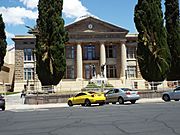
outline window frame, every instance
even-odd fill
[[[127,47],[127,59],[136,59],[136,47]]]
[[[106,58],[116,58],[117,56],[117,48],[116,50],[117,46],[115,45],[109,45],[107,46],[106,47]]]
[[[34,68],[24,68],[24,80],[34,80],[34,76],[35,78],[34,73]]]
[[[24,51],[24,59],[25,63],[27,61],[34,61],[35,59],[34,53],[34,49],[30,48],[25,48]]]
[[[66,59],[74,59],[75,57],[75,47],[73,46],[66,46]]]
[[[116,65],[107,65],[107,70],[106,68],[107,72],[107,78],[117,78],[117,69]]]
[[[92,60],[96,59],[96,46],[94,45],[85,45],[84,48],[84,54],[83,58],[86,60]]]

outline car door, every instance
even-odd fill
[[[112,97],[113,102],[117,102],[120,94],[120,90],[118,89],[114,89],[114,93]]]
[[[179,87],[175,89],[174,92],[174,99],[180,99],[180,87]]]
[[[79,104],[83,103],[83,96],[87,94],[84,93],[80,93],[76,95],[73,99],[73,103],[75,104]]]
[[[106,102],[112,102],[112,98],[114,91],[112,90],[110,90],[105,94],[106,98]]]
[[[88,96],[86,93],[81,93],[81,94],[78,99],[78,104],[80,104],[85,103],[85,99],[89,97]]]

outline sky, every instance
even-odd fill
[[[122,27],[130,31],[128,32],[131,33],[137,33],[133,19],[134,15],[134,8],[137,3],[138,0],[64,0],[63,7],[63,18],[65,21],[65,25],[72,23],[82,16],[87,15],[95,16],[96,17],[107,22],[114,24],[114,25]],[[36,20],[38,16],[38,10],[37,8],[38,0],[0,0],[0,14],[2,14],[4,23],[5,23],[5,29],[8,45],[12,45],[15,43],[10,39],[16,35],[27,35],[27,33],[28,29],[24,26],[28,26],[33,27],[36,25]]]

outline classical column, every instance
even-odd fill
[[[125,78],[126,77],[126,73],[125,72],[127,71],[125,71],[127,67],[125,66],[127,66],[126,63],[126,58],[127,60],[126,53],[126,47],[125,43],[122,43],[121,46],[121,62],[120,75],[121,79],[122,77]]]
[[[106,54],[105,47],[104,43],[101,43],[100,48],[100,66],[105,65],[104,68],[104,74],[103,72],[105,79],[106,77],[106,64],[105,66],[106,62]]]
[[[82,49],[80,44],[78,42],[77,49],[77,76],[76,80],[82,80],[83,79],[82,74]]]

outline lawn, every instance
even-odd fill
[[[1,94],[5,95],[4,94],[9,95],[16,94],[20,92],[9,92],[3,93],[5,92],[0,92],[0,94]]]

